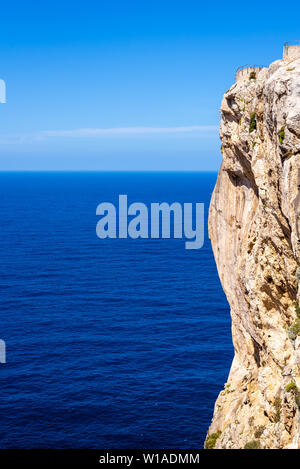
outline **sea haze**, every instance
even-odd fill
[[[128,202],[204,202],[207,211],[217,173],[0,173],[0,206],[1,220],[0,243],[0,302],[1,314],[0,339],[6,340],[8,364],[0,365],[1,386],[0,401],[1,421],[0,448],[181,448],[201,448],[211,419],[215,400],[226,381],[233,353],[231,340],[229,308],[218,278],[206,226],[204,247],[199,250],[185,250],[184,239],[158,240],[99,240],[96,235],[96,207],[101,202],[117,203],[119,194],[128,194]]]

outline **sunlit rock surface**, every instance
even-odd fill
[[[220,278],[231,308],[232,324],[232,333],[235,355],[226,385],[216,401],[212,423],[209,429],[206,445],[216,448],[299,448],[300,422],[300,318],[300,309],[296,306],[300,296],[299,282],[300,278],[300,82],[300,57],[292,61],[277,61],[257,73],[255,77],[240,80],[225,94],[222,102],[220,135],[222,143],[223,161],[211,202],[209,218],[209,231]]]

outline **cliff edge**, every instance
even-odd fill
[[[222,143],[223,160],[211,201],[209,217],[209,233],[220,278],[231,309],[233,342],[235,353],[227,383],[216,401],[213,418],[205,443],[206,448],[300,448],[300,288],[300,110],[300,57],[290,61],[280,60],[237,81],[225,94],[222,102],[220,135]]]

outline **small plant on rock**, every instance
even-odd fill
[[[255,112],[251,114],[250,118],[249,131],[250,133],[257,129],[256,114]]]
[[[286,392],[291,392],[297,390],[297,387],[295,382],[290,382],[286,387],[286,389],[285,387]]]
[[[289,337],[291,340],[295,340],[300,333],[300,318],[297,317],[293,324],[289,327],[289,332],[288,330]]]
[[[274,415],[274,422],[276,423],[280,421],[281,414],[281,410],[282,406],[281,399],[278,397],[276,397],[274,401],[275,414]]]
[[[294,394],[295,400],[296,403],[299,408],[300,406],[300,392],[295,382],[293,381],[292,381],[285,387],[286,392],[291,392]]]
[[[300,306],[298,301],[296,301],[295,307],[295,311],[298,319],[300,319]]]
[[[256,80],[256,73],[257,72],[253,71],[249,74],[249,80]]]
[[[253,440],[251,441],[246,443],[246,446],[245,444],[244,449],[259,449],[261,448],[259,440]]]
[[[208,434],[206,438],[205,445],[205,449],[213,449],[215,446],[217,440],[220,436],[221,435],[221,431],[220,430],[215,433],[210,434],[210,435]]]
[[[285,137],[285,128],[286,127],[282,126],[279,132],[279,138],[281,145],[284,141]]]
[[[255,432],[254,435],[256,439],[259,439],[262,435],[264,431],[265,427],[262,425],[258,427]]]

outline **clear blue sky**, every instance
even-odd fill
[[[218,133],[220,103],[223,93],[233,84],[235,68],[244,63],[267,64],[281,57],[283,41],[300,39],[300,2],[293,1],[286,4],[274,1],[247,1],[215,2],[160,0],[59,2],[54,0],[50,2],[3,2],[1,7],[0,50],[0,75],[7,83],[7,104],[0,104],[0,170],[217,170],[221,160]]]

